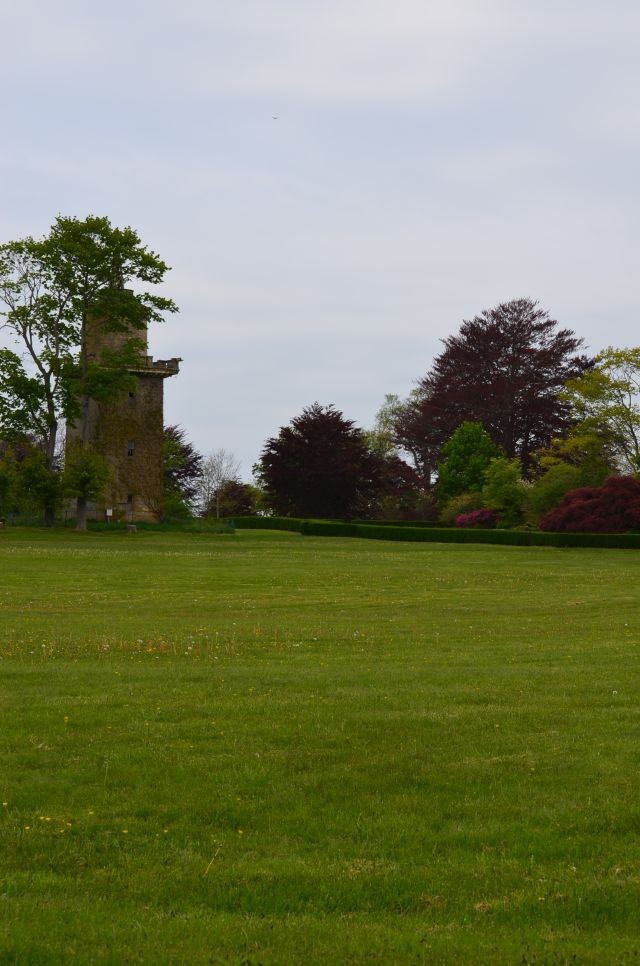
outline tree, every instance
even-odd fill
[[[63,489],[66,495],[79,501],[87,502],[96,500],[104,494],[110,475],[109,467],[105,460],[98,454],[78,443],[71,448],[67,455],[62,482]]]
[[[443,503],[460,494],[471,492],[480,491],[483,485],[486,471],[492,459],[500,455],[500,451],[480,422],[463,422],[441,448],[442,461],[438,466],[438,499]]]
[[[163,443],[164,487],[165,500],[164,515],[177,516],[190,516],[197,497],[202,476],[203,456],[187,438],[186,432],[180,425],[165,426]]]
[[[602,448],[606,449],[619,472],[635,474],[640,472],[640,347],[620,348],[609,347],[595,357],[594,366],[575,379],[568,381],[566,396],[580,425],[581,435],[600,438]]]
[[[48,469],[45,455],[34,441],[25,438],[9,444],[5,441],[0,441],[0,518],[13,514],[32,516],[47,507],[58,509],[61,503],[60,473]]]
[[[586,487],[573,490],[566,494],[561,504],[541,518],[540,529],[558,532],[623,532],[640,529],[640,480],[630,477],[613,477],[606,480],[602,487]]]
[[[523,521],[527,491],[521,475],[521,468],[519,460],[499,457],[492,459],[485,473],[485,480],[482,489],[482,496],[485,506],[495,513],[500,524],[505,527],[517,526]]]
[[[538,472],[527,491],[527,514],[530,521],[537,524],[543,515],[558,505],[567,492],[579,488],[601,486],[607,477],[616,471],[616,462],[608,442],[602,432],[583,421],[574,425],[566,437],[552,440],[549,446],[535,454]]]
[[[198,502],[201,515],[214,515],[219,519],[221,515],[221,502],[223,493],[227,485],[237,481],[240,468],[240,463],[233,454],[223,448],[219,449],[210,453],[203,461],[198,493]]]
[[[507,457],[520,459],[526,476],[530,471],[532,452],[568,430],[571,423],[570,406],[562,394],[566,382],[581,375],[591,363],[585,356],[576,354],[583,342],[570,329],[557,329],[558,324],[531,299],[520,299],[498,305],[463,323],[457,335],[444,339],[444,350],[434,361],[431,371],[419,382],[417,390],[407,403],[396,424],[396,438],[401,445],[416,454],[426,482],[430,483],[443,444],[463,421],[480,422]]]
[[[403,403],[398,395],[389,393],[385,395],[383,403],[377,412],[373,428],[364,433],[367,444],[372,451],[380,456],[385,457],[398,456],[397,447],[394,437],[394,427],[403,407]]]
[[[559,505],[567,493],[584,485],[580,477],[580,468],[562,461],[551,466],[539,477],[535,480],[527,494],[527,517],[534,524],[538,524],[542,516]]]
[[[332,405],[323,406],[316,402],[307,408],[287,426],[281,428],[277,436],[266,441],[258,464],[259,480],[264,484],[271,507],[276,513],[287,516],[327,518],[349,518],[365,511],[377,491],[381,472],[380,461],[367,446],[364,433]]]
[[[256,487],[236,479],[231,479],[222,483],[214,495],[210,504],[203,508],[201,515],[205,517],[228,518],[236,516],[250,516],[255,515],[260,494]]]
[[[169,267],[143,245],[133,228],[115,229],[107,218],[90,216],[84,220],[58,216],[48,235],[38,241],[30,237],[0,246],[0,301],[4,306],[4,327],[24,352],[30,372],[16,353],[6,349],[0,357],[0,433],[9,437],[27,429],[41,439],[49,469],[53,469],[58,429],[64,419],[80,427],[79,437],[83,447],[89,449],[89,400],[109,401],[136,385],[128,370],[140,347],[135,336],[151,321],[163,319],[163,313],[178,311],[173,301],[146,291],[135,292],[126,286],[129,281],[153,285],[162,281]],[[108,332],[124,332],[130,336],[119,350],[104,351],[102,358],[91,358],[89,344],[93,326]],[[86,500],[79,495],[77,514],[79,529],[86,527]]]

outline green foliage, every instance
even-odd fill
[[[615,468],[623,474],[640,472],[640,347],[624,348],[617,349],[609,347],[595,357],[595,367],[585,372],[581,377],[568,382],[566,396],[571,405],[576,419],[580,424],[579,431],[584,435],[597,436],[615,462]]]
[[[45,388],[41,380],[28,375],[20,357],[7,348],[0,348],[0,439],[11,440],[21,439],[33,432],[40,438],[46,437],[48,425]]]
[[[527,494],[527,515],[532,522],[537,523],[543,515],[559,504],[567,492],[582,485],[580,467],[561,462],[549,467],[530,487]]]
[[[441,510],[438,519],[439,523],[448,526],[454,526],[456,518],[462,514],[471,512],[484,506],[482,494],[479,492],[470,492],[468,493],[462,493],[449,499],[444,505]]]
[[[438,466],[438,492],[439,500],[443,504],[452,498],[461,494],[482,490],[485,473],[492,459],[502,454],[480,422],[464,422],[455,431],[448,441],[442,447],[441,454],[442,458]]]
[[[528,529],[476,529],[427,527],[387,524],[381,524],[374,521],[363,523],[347,523],[339,521],[313,520],[295,520],[274,517],[270,518],[249,518],[233,520],[237,529],[293,530],[307,536],[348,537],[418,543],[472,543],[511,546],[520,546],[640,549],[640,533],[570,533],[544,532]]]
[[[48,469],[46,456],[29,441],[18,440],[12,445],[0,444],[0,518],[22,518],[34,522],[49,511],[53,513],[60,509],[62,497],[60,473]]]
[[[537,454],[537,461],[542,472],[527,489],[526,502],[526,515],[530,521],[537,524],[542,516],[558,505],[570,490],[586,486],[600,486],[611,473],[612,456],[603,434],[591,429],[583,422],[576,425],[565,439],[554,439],[549,447]]]
[[[60,473],[50,470],[47,466],[46,458],[42,452],[35,451],[16,465],[16,487],[27,508],[43,512],[49,508],[59,510],[62,502],[61,481]]]
[[[499,457],[491,460],[485,474],[485,481],[482,491],[483,505],[495,511],[500,526],[513,527],[521,523],[524,517],[524,510],[527,494],[527,489],[522,479],[520,462],[518,458],[510,459]]]
[[[299,532],[304,521],[301,519],[289,517],[267,516],[246,517],[238,516],[234,516],[233,523],[237,529],[266,530],[277,530]]]
[[[75,446],[68,451],[62,482],[62,486],[66,496],[87,501],[95,501],[103,495],[110,477],[110,468],[102,456],[90,450]]]
[[[386,458],[397,454],[397,447],[394,440],[394,427],[405,405],[397,394],[386,394],[382,405],[376,414],[375,422],[372,429],[364,433],[365,440],[371,451],[382,458]]]
[[[186,501],[184,497],[178,490],[165,488],[163,503],[162,516],[163,520],[181,520],[181,521],[193,519],[194,515],[190,506]]]
[[[85,443],[88,398],[107,402],[135,386],[135,380],[126,370],[139,355],[140,344],[136,337],[150,321],[163,319],[164,313],[177,311],[173,301],[139,289],[139,283],[159,284],[169,267],[142,244],[133,228],[115,229],[107,218],[90,216],[83,220],[59,216],[47,236],[37,240],[30,237],[0,245],[0,318],[28,357],[29,373],[17,355],[8,350],[0,351],[0,435],[7,439],[28,433],[41,440],[49,468],[53,470],[59,424],[65,420],[81,425]],[[100,359],[89,359],[87,344],[88,327],[99,323],[105,331],[129,334],[120,348],[106,351]],[[129,281],[138,282],[138,291],[127,287]]]
[[[163,512],[165,516],[172,516],[178,513],[183,517],[185,513],[192,515],[193,507],[197,497],[199,483],[202,477],[203,457],[188,438],[185,430],[176,424],[164,427],[163,438],[163,475],[165,499]]]

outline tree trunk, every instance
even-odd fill
[[[45,505],[44,510],[44,523],[45,527],[52,528],[55,524],[55,510],[53,506],[49,505]]]
[[[77,497],[76,522],[76,530],[79,531],[85,532],[87,528],[87,500],[83,497]]]

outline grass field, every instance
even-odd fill
[[[639,644],[640,553],[629,551],[531,549],[384,543],[259,532],[222,536],[139,533],[133,537],[6,530],[0,532],[0,810],[0,963],[28,963],[623,963],[640,961]]]

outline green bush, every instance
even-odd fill
[[[461,515],[485,507],[482,494],[476,491],[463,493],[453,497],[446,502],[442,508],[437,525],[454,527],[457,517]]]
[[[566,463],[559,463],[552,466],[532,484],[527,495],[527,516],[533,522],[538,523],[542,516],[560,504],[566,493],[582,485],[580,468]]]
[[[527,493],[526,487],[522,479],[520,461],[516,459],[509,459],[505,457],[492,459],[485,473],[485,481],[482,490],[482,496],[484,505],[494,511],[498,517],[499,525],[510,528],[522,523],[524,516],[524,510]]]

